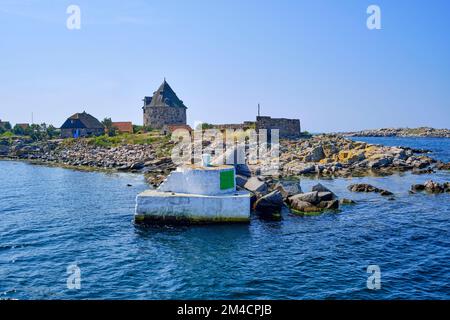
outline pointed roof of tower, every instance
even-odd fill
[[[149,106],[152,107],[159,107],[163,106],[168,107],[175,107],[188,108],[184,105],[183,101],[178,98],[176,94],[164,78],[163,82],[160,86],[154,93]]]

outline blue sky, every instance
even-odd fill
[[[426,1],[398,0],[394,1],[336,0],[278,0],[209,0],[49,1],[24,1],[0,0],[0,119],[16,122],[30,122],[32,111],[36,122],[45,122],[60,126],[69,115],[85,110],[102,120],[106,115],[116,121],[131,121],[142,124],[142,97],[153,93],[165,77],[169,83],[188,107],[188,122],[234,123],[255,119],[257,103],[261,103],[262,114],[277,117],[300,118],[303,129],[315,132],[401,126],[419,126],[450,127],[450,2],[443,0]],[[81,7],[81,30],[66,29],[67,8],[71,3]],[[367,7],[372,4],[380,5],[382,30],[367,30]]]

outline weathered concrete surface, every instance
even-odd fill
[[[135,221],[139,223],[148,221],[152,222],[156,221],[172,223],[188,223],[192,224],[199,223],[246,222],[250,222],[250,193],[246,192],[237,192],[226,195],[204,195],[166,192],[162,192],[155,190],[149,190],[143,192],[136,197],[136,206]]]
[[[167,192],[173,192],[195,194],[211,195],[228,194],[236,190],[235,177],[235,170],[233,166],[221,165],[223,166],[206,167],[186,166],[177,168],[177,170],[170,173],[166,180],[158,187],[158,191]],[[220,183],[220,175],[226,172],[232,173],[233,186],[222,190]]]

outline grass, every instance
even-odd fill
[[[4,132],[4,133],[0,135],[1,138],[10,138],[15,136],[14,133],[10,132],[11,131],[8,131]]]
[[[136,134],[120,134],[112,137],[105,135],[94,137],[87,138],[86,141],[90,144],[103,147],[114,147],[124,145],[140,145],[153,144],[156,142],[168,142],[169,138],[153,132],[148,133]],[[74,140],[72,139],[65,139],[68,140]],[[72,141],[66,141],[69,143]]]

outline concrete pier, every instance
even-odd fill
[[[236,191],[235,178],[235,171],[233,166],[192,166],[179,167],[170,174],[157,190],[150,190],[143,192],[137,196],[136,203],[135,221],[138,223],[142,222],[177,223],[226,223],[249,222],[250,216],[250,193],[245,191]]]

